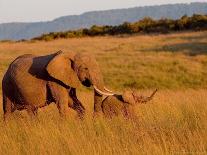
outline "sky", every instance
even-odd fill
[[[183,3],[198,2],[196,1],[203,2],[207,2],[207,0],[0,0],[0,23],[15,22],[28,22],[45,21],[52,20],[58,17],[63,16],[69,15],[80,14],[88,11],[101,10],[113,9],[120,8],[126,8],[140,6],[153,5],[179,3]]]

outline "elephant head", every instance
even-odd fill
[[[46,69],[50,76],[51,76],[60,82],[67,86],[75,88],[79,87],[81,84],[87,87],[93,86],[94,89],[100,91],[104,94],[108,95],[112,95],[114,94],[108,91],[110,90],[105,89],[102,75],[98,64],[96,61],[95,57],[89,54],[77,53],[79,54],[69,53],[71,52],[66,53],[61,51],[57,53],[56,53],[52,59],[51,59],[46,68]]]
[[[156,89],[151,95],[147,97],[143,96],[140,96],[137,91],[129,90],[125,90],[122,96],[123,101],[126,103],[133,105],[140,103],[146,103],[152,100],[154,96],[158,90]]]
[[[121,94],[114,94],[116,95],[106,97],[102,102],[101,106],[102,114],[108,118],[112,118],[113,116],[117,116],[121,115],[127,118],[136,118],[136,115],[134,110],[134,106],[140,103],[146,103],[151,100],[156,93],[158,91],[156,90],[148,97],[140,96],[137,91],[130,90],[126,90]]]
[[[108,90],[104,85],[103,77],[98,64],[97,64],[96,60],[93,56],[86,54],[77,54],[74,58],[74,63],[73,65],[74,69],[78,76],[82,84],[88,87],[92,85],[94,89],[94,112],[100,112],[101,110],[102,95],[110,96],[114,95],[112,91]]]

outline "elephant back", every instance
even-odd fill
[[[124,103],[116,97],[114,96],[109,96],[103,100],[102,105],[102,109],[105,116],[110,118],[114,116],[117,116],[123,114],[123,113],[125,109]]]
[[[10,76],[10,78],[14,79],[15,81],[16,77],[21,76],[25,75],[23,74],[27,72],[32,64],[33,55],[23,55],[21,56],[20,56],[13,61],[10,65],[8,69],[6,74],[9,74]]]
[[[39,107],[44,106],[46,99],[46,85],[47,81],[44,79],[47,79],[47,74],[45,70],[45,67],[50,59],[52,58],[52,55],[44,56],[40,56],[40,57],[32,55],[23,55],[14,60],[9,67],[5,75],[4,81],[10,81],[8,82],[11,86],[13,91],[13,95],[11,96],[15,96],[15,102],[18,104],[30,104],[36,106],[34,107]]]

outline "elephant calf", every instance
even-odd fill
[[[140,96],[137,91],[128,90],[124,91],[124,93],[120,95],[116,94],[112,96],[107,96],[103,101],[99,103],[99,106],[97,105],[94,107],[100,107],[99,112],[102,110],[103,114],[108,118],[112,118],[114,116],[121,116],[129,118],[134,116],[134,112],[133,111],[134,105],[147,103],[148,102],[152,100],[157,91],[157,89],[148,97]],[[95,112],[98,112],[98,110],[94,108]],[[104,94],[100,92],[98,92],[101,94]]]

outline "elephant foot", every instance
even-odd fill
[[[27,106],[27,109],[26,109],[29,116],[31,120],[36,120],[37,118],[37,114],[38,108],[32,107],[34,106]]]
[[[94,120],[95,119],[99,118],[103,118],[103,113],[101,112],[94,112],[93,115]]]
[[[6,113],[3,115],[3,119],[4,123],[8,123],[11,118],[11,113]]]

